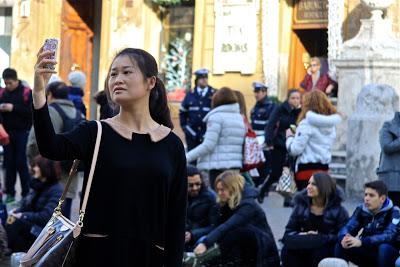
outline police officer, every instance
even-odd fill
[[[257,101],[255,105],[251,111],[251,124],[253,129],[256,133],[258,138],[261,143],[264,143],[265,135],[265,129],[267,125],[269,118],[276,106],[277,105],[268,98],[268,88],[265,84],[258,82],[253,82],[254,94]],[[266,163],[264,167],[258,168],[259,176],[259,180],[255,179],[256,185],[260,185],[270,172],[271,168],[270,164],[271,158],[269,151],[264,150],[264,154],[266,159]]]
[[[264,131],[267,124],[270,116],[276,105],[276,104],[271,101],[268,97],[268,93],[267,92],[268,88],[265,84],[258,82],[253,82],[254,94],[257,101],[255,105],[251,111],[251,124],[254,131],[256,132],[257,136],[264,136],[265,132]]]
[[[180,124],[183,131],[184,131],[188,150],[189,151],[199,145],[203,141],[203,137],[206,130],[206,126],[203,120],[206,114],[210,111],[211,107],[211,100],[214,93],[215,89],[208,85],[208,69],[199,69],[194,73],[196,77],[195,80],[195,86],[193,90],[187,93],[181,105],[179,116],[180,118]]]

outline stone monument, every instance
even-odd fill
[[[349,196],[363,197],[363,185],[367,182],[377,179],[376,170],[379,164],[380,155],[379,132],[384,122],[392,119],[399,106],[399,98],[394,89],[390,85],[374,84],[370,84],[363,87],[357,98],[355,112],[349,118],[348,125],[346,163],[347,172],[346,191]]]
[[[363,4],[368,6],[371,10],[372,15],[370,19],[361,20],[361,26],[359,32],[354,38],[345,42],[342,47],[339,59],[333,61],[336,67],[339,87],[338,98],[338,111],[342,113],[344,117],[342,123],[338,126],[337,133],[337,141],[333,150],[346,150],[347,128],[348,117],[355,111],[356,98],[364,85],[372,83],[381,84],[387,84],[393,87],[398,94],[400,94],[400,40],[393,37],[392,30],[392,25],[390,19],[383,19],[383,10],[387,9],[395,0],[362,0]]]

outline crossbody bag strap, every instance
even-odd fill
[[[97,161],[100,144],[102,133],[102,126],[100,122],[96,120],[98,130],[97,133],[96,141],[90,170],[88,178],[81,208],[79,212],[79,217],[78,224],[81,228],[83,225],[83,219],[84,217],[87,204],[93,179],[95,169]]]
[[[85,211],[92,181],[96,163],[102,134],[102,126],[100,122],[96,120],[98,132],[97,133],[95,146],[92,161],[91,167],[86,188],[84,198],[80,212],[79,221],[82,226],[83,218]],[[60,198],[57,206],[54,210],[54,213],[61,214],[61,209],[66,197],[67,192],[74,177],[78,169],[79,163],[80,165],[80,160],[75,159],[69,173],[69,176],[66,183],[62,194]]]

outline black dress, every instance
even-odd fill
[[[177,136],[171,132],[164,138],[157,142],[153,142],[148,134],[140,134],[132,133],[132,139],[127,139],[114,130],[108,123],[102,121],[103,131],[95,172],[84,220],[84,225],[78,244],[77,259],[80,266],[127,266],[172,267],[181,266],[184,244],[185,218],[187,195],[186,162],[183,144]],[[85,165],[84,192],[93,152],[98,127],[94,121],[83,123],[73,130],[65,134],[56,135],[53,130],[48,112],[47,105],[42,108],[34,111],[34,124],[37,141],[40,152],[43,156],[56,160],[77,158],[82,160]],[[88,233],[106,235],[108,237],[89,238],[84,235]]]

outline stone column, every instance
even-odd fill
[[[262,49],[263,69],[264,79],[269,88],[269,95],[278,95],[278,63],[279,51],[278,47],[279,43],[279,0],[262,0],[262,17]]]
[[[348,125],[346,163],[347,172],[346,189],[347,194],[352,197],[362,197],[363,193],[363,187],[365,183],[377,179],[376,170],[379,164],[380,154],[381,150],[379,142],[379,133],[384,121],[391,120],[399,106],[399,97],[393,88],[387,85],[374,84],[370,84],[363,87],[361,91],[358,95],[355,111],[349,118]]]
[[[356,99],[362,87],[367,84],[374,83],[391,85],[399,95],[400,93],[400,40],[393,37],[391,25],[391,21],[382,18],[380,10],[375,10],[371,19],[361,20],[361,27],[359,33],[352,39],[344,43],[339,59],[333,61],[336,66],[339,86],[338,99],[338,111],[342,113],[344,118],[343,122],[338,126],[337,137],[337,141],[334,148],[336,150],[346,150],[347,128],[348,117],[354,112],[355,108]]]

